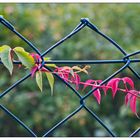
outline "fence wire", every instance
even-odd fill
[[[46,64],[44,63],[51,64],[100,64],[121,63],[125,64],[122,67],[100,83],[100,86],[104,84],[128,67],[134,75],[139,79],[140,79],[140,75],[129,65],[132,63],[140,62],[140,59],[130,59],[130,57],[136,55],[140,53],[140,51],[137,51],[133,53],[129,54],[126,53],[124,49],[113,40],[109,37],[100,31],[94,24],[90,22],[88,18],[82,18],[79,24],[75,27],[73,31],[59,41],[48,49],[42,53],[27,39],[19,33],[11,23],[1,16],[0,17],[0,23],[2,24],[14,33],[25,42],[41,57],[42,61],[42,66],[43,66],[51,72],[52,70],[43,64]],[[50,52],[64,42],[79,32],[85,27],[89,28],[107,40],[117,48],[124,56],[121,60],[60,60],[44,61],[44,56]],[[96,113],[91,110],[90,109],[85,103],[86,99],[96,90],[98,89],[98,87],[91,90],[83,96],[81,96],[79,92],[75,89],[67,82],[62,79],[58,74],[53,74],[58,78],[66,85],[78,96],[80,105],[70,114],[47,131],[42,137],[46,137],[50,135],[53,132],[60,127],[67,121],[71,118],[81,110],[86,110],[93,118],[95,120],[107,131],[110,136],[114,137],[118,136],[100,119],[100,118]],[[0,104],[0,109],[3,111],[24,128],[29,132],[31,136],[36,137],[37,137],[37,134],[36,134],[22,121],[15,115],[2,104]],[[31,76],[31,72],[16,82],[0,94],[0,100],[13,89]],[[140,127],[131,134],[128,136],[131,137],[136,136],[140,131]],[[14,64],[20,64],[22,63],[18,61],[14,61]],[[2,64],[1,60],[0,64]]]

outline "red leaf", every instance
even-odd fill
[[[90,80],[87,80],[84,84],[83,90],[87,87],[91,85],[89,84],[95,83],[95,80],[94,80],[88,79]]]
[[[101,87],[104,92],[104,93],[106,97],[106,93],[108,89],[109,88],[104,85],[106,84],[103,84],[102,87]],[[102,83],[102,80],[97,80],[97,81],[99,84]]]
[[[64,73],[63,76],[65,78],[62,78],[66,81],[68,81],[69,75],[69,73]]]
[[[133,113],[135,113],[135,114],[139,119],[139,117],[136,111],[136,104],[137,96],[134,96],[139,94],[139,92],[135,90],[130,90],[129,92],[131,93],[128,93],[125,97],[125,103],[127,106],[129,100],[130,102],[130,108]]]
[[[29,54],[33,57],[36,62],[37,62],[41,59],[40,55],[39,55],[35,53],[33,53]]]
[[[34,66],[31,70],[31,77],[33,77],[38,68],[38,66]]]
[[[75,84],[76,86],[76,90],[80,89],[79,88],[80,80],[80,76],[76,73],[74,73],[74,78],[72,75],[71,80],[71,82]]]
[[[79,89],[80,77],[77,73],[74,73],[75,81],[76,86],[76,90],[78,90]]]
[[[100,104],[101,98],[100,90],[98,89],[94,91],[93,94],[96,99],[98,103],[99,104]]]
[[[132,112],[136,114],[136,98],[137,100],[136,96],[132,96],[130,100],[130,107],[132,111]]]
[[[126,87],[126,83],[127,83],[132,87],[130,88],[134,89],[134,83],[129,77],[126,77],[122,78],[123,81]]]
[[[99,84],[102,83],[102,80],[97,80],[97,81]]]
[[[104,91],[105,97],[106,95],[108,89],[109,88],[104,85],[106,84],[101,85],[103,86],[102,89]]]
[[[120,78],[114,78],[110,80],[107,84],[107,86],[111,87],[112,89],[113,94],[113,98],[114,98],[118,89],[118,84],[120,80]],[[108,88],[107,89],[108,91]]]
[[[95,97],[98,103],[99,104],[100,104],[101,98],[100,90],[98,89],[96,89],[93,93],[93,94]],[[94,84],[92,89],[94,89],[94,85],[97,85],[97,81],[95,81],[95,84]]]
[[[58,72],[58,75],[62,78],[64,79],[64,76],[62,72]]]
[[[125,105],[128,105],[128,101],[129,101],[132,95],[131,93],[127,93],[127,95],[125,97]],[[130,92],[131,92],[131,91],[130,90]]]
[[[42,67],[41,70],[43,72],[49,72],[46,68]]]

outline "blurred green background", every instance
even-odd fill
[[[0,15],[2,15],[13,24],[18,31],[32,42],[42,52],[58,41],[72,30],[80,21],[81,17],[87,17],[103,32],[112,38],[125,49],[126,53],[130,53],[139,50],[140,44],[140,4],[54,4],[4,4],[0,3]],[[56,77],[55,80],[54,95],[50,96],[50,89],[46,78],[44,77],[43,93],[41,93],[36,85],[34,78],[30,78],[22,83],[11,91],[5,96],[0,101],[5,106],[16,115],[39,136],[41,136],[48,130],[74,110],[80,105],[78,97],[60,81]],[[82,31],[49,53],[47,56],[57,60],[66,59],[82,60],[87,59],[97,60],[108,59],[122,59],[123,55],[112,45],[93,31],[88,28],[84,28]],[[99,106],[93,96],[88,97],[86,100],[86,105],[100,117],[117,136],[127,136],[140,126],[140,120],[131,112],[129,107],[124,106],[124,95],[119,92],[113,101],[111,94],[109,91],[106,97],[102,92],[102,101]],[[105,130],[89,113],[84,110],[82,110],[59,128],[49,135],[52,136],[110,136]],[[7,115],[0,109],[0,136],[30,136],[30,134],[16,122]],[[92,65],[88,75],[81,74],[83,82],[87,79],[104,79],[121,67],[123,64],[103,64],[101,65]],[[0,92],[2,92],[11,85],[26,74],[28,72],[25,68],[19,69],[16,65],[14,68],[14,72],[12,76],[10,76],[7,70],[1,65],[0,70]],[[2,25],[0,25],[0,45],[6,44],[12,47],[20,46],[31,52],[33,50]],[[139,81],[132,73],[129,69],[126,69],[116,77],[130,76],[134,80],[136,89],[139,90]],[[131,64],[139,74],[140,64]],[[140,103],[137,103],[137,111],[140,115]],[[85,96],[85,91],[79,90],[80,94]],[[134,56],[138,58],[139,55]]]

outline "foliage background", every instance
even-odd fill
[[[42,52],[48,48],[70,32],[79,22],[81,17],[87,17],[103,32],[112,38],[122,46],[129,53],[139,50],[140,42],[140,24],[140,19],[139,15],[140,11],[140,4],[0,4],[0,13],[15,26],[17,30],[37,46],[40,51]],[[56,79],[55,84],[55,91],[54,96],[50,96],[50,89],[47,80],[44,76],[44,89],[41,94],[33,78],[30,78],[18,86],[3,98],[0,103],[4,104],[7,108],[15,114],[40,136],[42,135],[54,125],[65,117],[77,107],[79,106],[79,100],[63,83]],[[123,57],[118,50],[98,35],[89,29],[86,28],[47,55],[53,59],[74,59],[78,60],[85,59],[120,59]],[[95,99],[91,96],[86,100],[86,104],[92,110],[119,136],[127,136],[140,126],[140,122],[133,113],[132,114],[129,108],[123,105],[124,97],[122,93],[118,93],[116,99],[112,99],[111,92],[105,97],[102,93],[102,100],[101,105],[97,104]],[[108,134],[86,111],[82,110],[62,126],[49,136],[109,136]],[[2,111],[0,109],[0,136],[29,136],[29,134],[20,126]],[[82,80],[91,79],[104,79],[120,67],[123,65],[121,64],[104,64],[102,65],[93,65],[89,72],[89,75],[82,75]],[[16,65],[14,69],[14,73],[11,77],[7,71],[1,64],[0,69],[0,92],[7,88],[28,72],[24,69],[19,69]],[[7,30],[4,26],[0,25],[0,45],[6,44],[12,47],[20,46],[31,52],[32,51],[24,42],[17,38],[14,34]],[[139,80],[127,69],[122,72],[118,77],[129,76],[135,81],[136,89],[139,90]],[[139,74],[139,63],[135,64],[131,64]],[[140,103],[138,103],[138,112],[140,115]],[[81,90],[81,95],[86,94]]]

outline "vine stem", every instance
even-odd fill
[[[96,89],[96,87],[104,89],[103,88],[113,89],[112,88],[112,87],[105,85],[101,85],[103,86],[88,83],[86,83],[86,85],[95,87]],[[140,99],[140,96],[139,96],[136,94],[129,91],[125,89],[118,88],[116,89],[125,93],[129,93],[135,96],[139,99]],[[64,74],[68,74],[69,72],[69,70],[64,70],[66,71],[61,70],[57,72],[53,71],[52,73],[59,74],[57,75],[62,74],[63,75]],[[66,77],[60,77],[62,78],[66,81],[70,83],[75,83],[75,82],[65,78]],[[85,85],[85,82],[81,82],[77,83],[80,84]],[[85,66],[82,70],[81,68],[82,71],[87,69],[86,68]],[[76,73],[82,72],[80,71],[75,71],[77,72],[73,72]],[[45,67],[44,70],[46,72],[48,72]],[[140,93],[140,91],[136,91],[138,92],[139,95]],[[94,81],[99,81],[97,80],[96,80]]]
[[[104,89],[102,88],[112,89],[112,87],[105,85],[101,85],[103,86],[88,83],[86,83],[86,85],[91,86],[96,88],[99,87],[97,88],[101,88]],[[117,88],[117,90],[121,91],[125,93],[129,93],[135,96],[139,99],[140,99],[140,95],[139,97],[137,94],[131,92],[126,89]],[[67,70],[67,68],[65,71],[61,70],[57,72],[54,71],[50,73],[59,74],[57,75],[61,74],[64,75],[62,74],[67,74],[71,71],[69,71],[70,69]],[[74,73],[78,73],[85,70],[89,68],[89,66],[85,66],[84,68],[78,71],[74,72]],[[76,83],[76,82],[70,80],[65,78],[66,77],[60,77],[62,78],[66,81],[70,83]],[[48,72],[50,71],[46,70],[47,69],[43,67],[42,70],[42,72]],[[85,82],[81,82],[77,83],[79,84],[85,85]],[[140,94],[140,91],[137,91],[138,94]],[[98,81],[100,80],[96,80],[94,81]]]
[[[108,88],[112,89],[112,87],[108,86],[101,85],[103,86],[92,84],[86,83],[86,85],[90,86],[94,86],[96,89],[96,87],[101,88]],[[135,96],[139,99],[140,99],[140,95],[139,97],[138,95],[131,92],[127,90],[119,88],[116,89],[125,93],[129,93]],[[71,83],[75,83],[73,81],[66,79],[63,77],[62,76],[63,79]],[[83,82],[79,82],[79,84],[85,85],[85,83]],[[52,73],[56,73],[58,72],[54,72]],[[138,93],[139,94],[140,94],[139,90]]]
[[[138,95],[131,92],[127,90],[119,88],[117,88],[118,90],[126,93],[129,93],[135,96],[140,99],[140,95],[139,97]],[[102,86],[91,84],[87,84],[86,82],[87,85],[101,88],[108,88],[112,89],[112,87],[108,86]],[[86,83],[83,82],[78,83],[84,85]],[[140,92],[137,93],[140,94]],[[71,80],[71,82],[72,82],[72,81]]]

